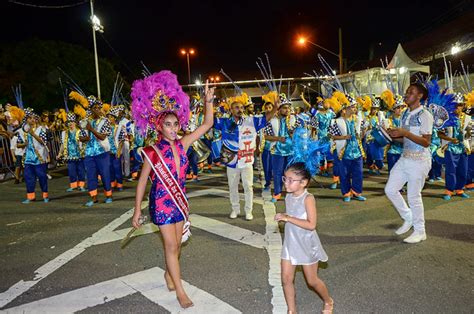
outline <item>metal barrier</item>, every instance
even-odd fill
[[[13,176],[14,178],[14,168],[15,168],[13,159],[10,148],[10,140],[8,137],[0,136],[0,181],[10,178]]]
[[[0,136],[0,182],[14,177],[15,163],[12,156],[13,154],[10,149],[10,139],[7,137]],[[49,152],[50,158],[50,162],[48,165],[48,169],[53,169],[57,167],[57,158],[61,144],[61,131],[54,131],[50,133],[47,145]]]

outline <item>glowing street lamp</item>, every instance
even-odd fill
[[[192,48],[190,49],[181,49],[180,52],[182,56],[186,55],[187,60],[188,76],[188,84],[191,84],[190,64],[190,55],[194,55],[196,52],[195,53],[195,49]]]
[[[339,30],[339,54],[338,54],[327,49],[326,48],[311,41],[307,38],[303,36],[299,36],[297,39],[297,44],[300,46],[305,46],[306,42],[325,51],[339,58],[339,71],[341,75],[343,72],[343,68],[342,47],[342,32],[340,27]]]

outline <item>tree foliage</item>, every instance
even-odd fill
[[[63,107],[63,98],[59,83],[60,75],[64,83],[66,78],[58,69],[58,67],[67,73],[80,87],[88,95],[97,93],[94,57],[93,53],[82,47],[63,42],[34,39],[10,45],[5,45],[0,48],[0,103],[16,103],[11,87],[21,83],[24,105],[40,110],[50,110]],[[110,102],[114,83],[117,74],[112,63],[105,59],[99,57],[99,65],[101,89],[101,97],[104,102]],[[130,88],[128,84],[123,91],[126,95]]]

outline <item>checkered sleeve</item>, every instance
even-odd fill
[[[274,133],[273,128],[270,122],[269,123],[268,122],[264,128],[264,135],[269,136],[274,136]]]
[[[334,122],[330,124],[329,129],[328,131],[330,135],[335,136],[341,136],[342,134],[336,122]]]
[[[88,135],[86,131],[81,129],[80,132],[80,137],[87,137]]]
[[[48,143],[48,139],[47,132],[43,129],[42,129],[39,134],[39,136],[41,139],[44,145],[46,145]]]
[[[109,136],[111,132],[111,128],[110,121],[107,119],[105,119],[105,121],[101,128],[99,132],[102,134],[106,134],[104,135]]]
[[[316,115],[312,117],[310,121],[310,124],[312,128],[317,129],[318,129],[319,125],[318,117]]]

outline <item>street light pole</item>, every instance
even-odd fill
[[[190,61],[189,50],[186,54],[187,56],[187,60],[188,76],[188,84],[191,84],[190,71]]]
[[[96,79],[97,85],[97,95],[98,99],[101,99],[100,82],[99,71],[98,56],[97,51],[96,36],[95,32],[97,27],[94,22],[94,16],[93,0],[90,0],[91,12],[92,31],[93,37],[94,50],[95,64]]]

